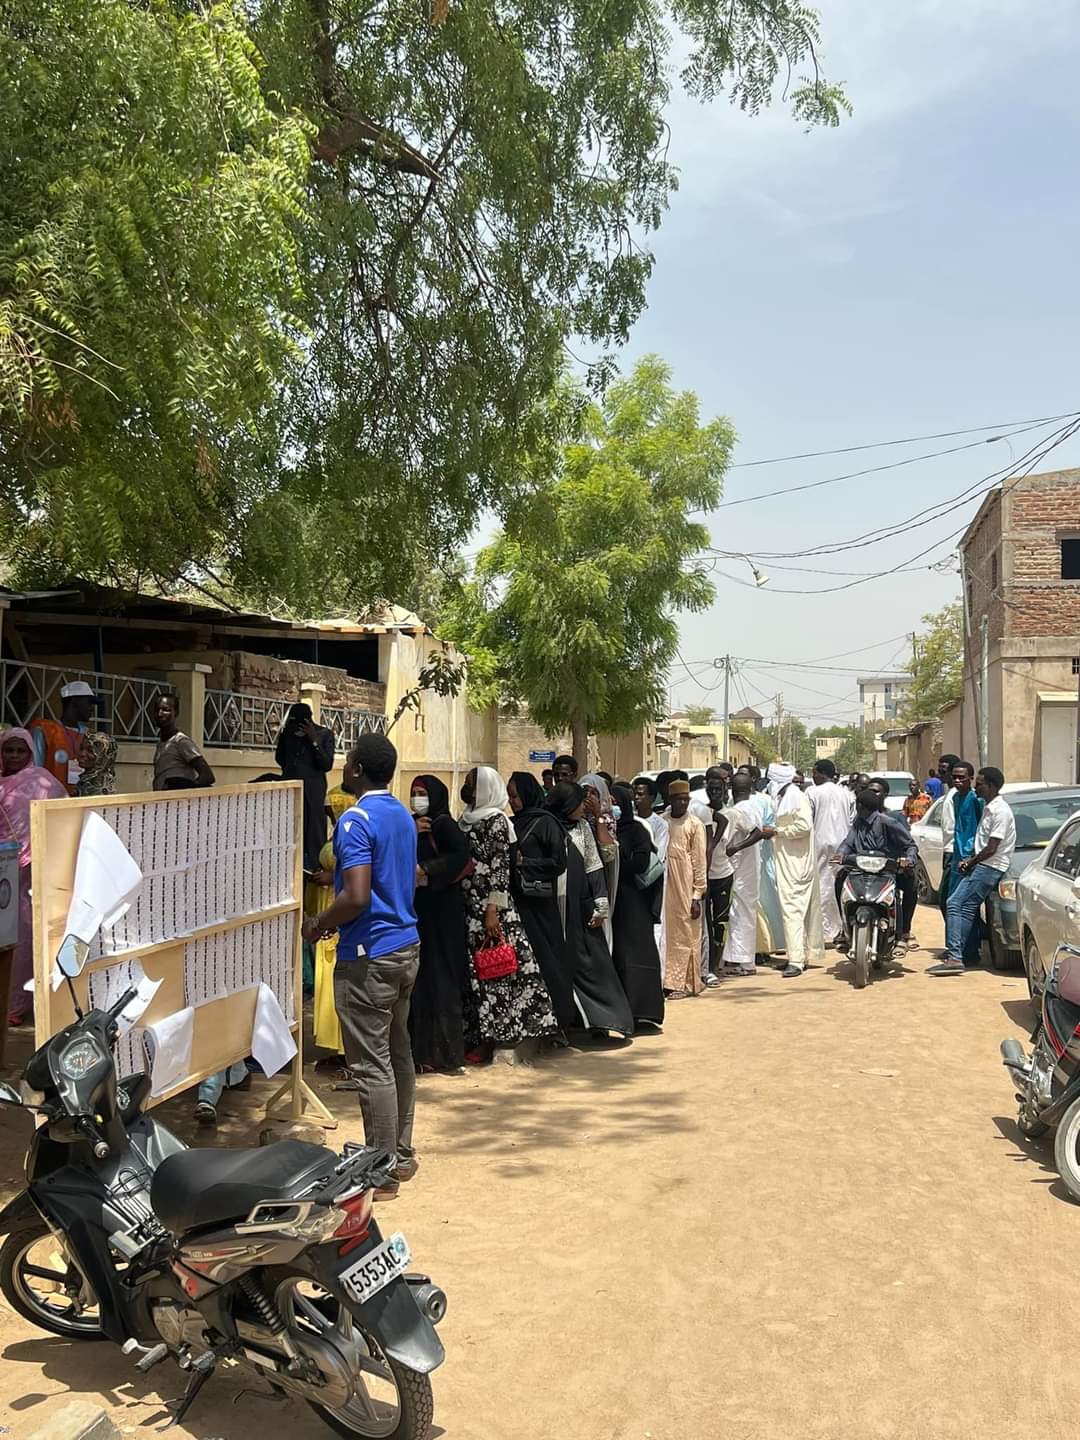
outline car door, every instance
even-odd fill
[[[944,797],[937,800],[921,821],[911,827],[922,863],[934,891],[940,891],[942,880],[942,866],[943,848],[941,820]]]
[[[1074,885],[1080,870],[1080,816],[1067,824],[1052,843],[1041,867],[1035,868],[1024,880],[1029,899],[1026,912],[1044,968],[1049,968],[1058,945],[1065,941],[1080,945],[1080,895]]]

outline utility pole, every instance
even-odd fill
[[[731,659],[730,655],[725,655],[722,661],[713,660],[714,666],[722,666],[724,673],[722,749],[721,759],[726,762],[730,757],[730,699]]]
[[[782,693],[778,693],[776,697],[776,726],[777,746],[780,758],[782,758],[782,734],[784,710],[783,705],[783,697]]]

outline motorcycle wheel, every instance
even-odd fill
[[[59,1252],[59,1244],[44,1222],[9,1235],[0,1249],[0,1291],[13,1310],[34,1326],[66,1339],[105,1340],[96,1298],[79,1270]],[[78,1291],[92,1297],[93,1305],[82,1305],[71,1290],[77,1281]]]
[[[1074,1201],[1080,1202],[1080,1100],[1077,1100],[1067,1109],[1058,1126],[1055,1138],[1055,1164],[1064,1183]]]
[[[359,1392],[346,1406],[335,1409],[312,1400],[307,1402],[328,1426],[348,1440],[420,1440],[429,1434],[434,1408],[430,1378],[405,1366],[384,1353],[377,1336],[364,1329],[334,1297],[316,1285],[307,1274],[276,1268],[263,1274],[273,1277],[276,1302],[288,1326],[325,1336],[339,1347],[344,1343],[357,1345],[362,1354],[363,1370],[357,1381]]]
[[[865,988],[868,982],[870,959],[870,937],[869,930],[866,925],[856,925],[853,943],[854,957],[854,988]]]

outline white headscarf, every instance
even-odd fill
[[[508,795],[507,788],[498,772],[489,766],[477,766],[476,773],[475,793],[473,805],[465,810],[460,820],[461,827],[467,830],[493,815],[505,813],[508,803]]]
[[[769,783],[769,792],[774,804],[777,819],[798,809],[802,792],[793,782],[797,772],[794,766],[779,762],[774,762],[769,765],[767,772],[767,779]]]
[[[609,817],[612,813],[612,801],[609,788],[605,779],[597,773],[590,773],[581,777],[577,783],[584,788],[594,788],[600,797],[600,813]]]

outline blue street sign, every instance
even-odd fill
[[[549,764],[553,763],[556,757],[556,750],[530,750],[529,755],[529,760],[530,764]]]

